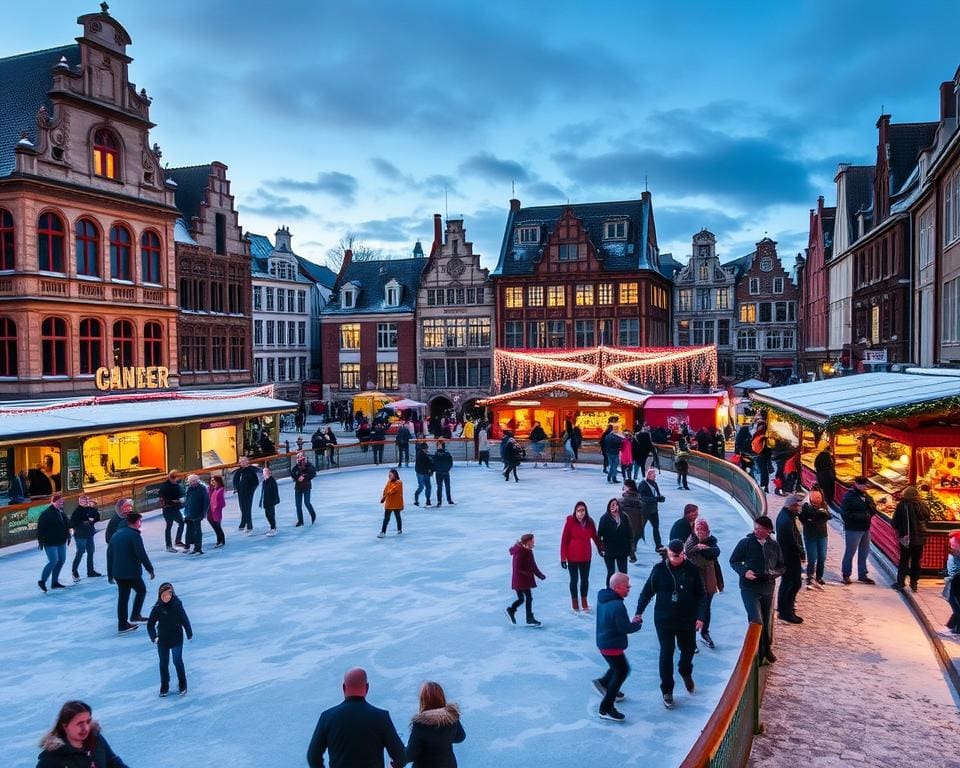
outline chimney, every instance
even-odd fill
[[[954,91],[954,85],[953,81],[946,81],[941,84],[940,89],[940,122],[954,116],[954,108],[955,104]]]
[[[434,238],[430,253],[431,257],[438,253],[443,244],[442,225],[442,216],[438,213],[434,215]]]
[[[510,208],[511,212],[518,212],[521,207],[521,202],[517,199],[514,198],[509,201],[510,203]]]
[[[344,252],[337,278],[336,284],[339,286],[352,261],[352,249],[346,248]]]

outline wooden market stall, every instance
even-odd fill
[[[904,373],[870,373],[755,391],[750,396],[757,406],[768,410],[771,421],[780,420],[790,423],[799,437],[803,484],[808,487],[815,481],[814,460],[823,449],[833,455],[838,484],[833,502],[838,504],[856,476],[863,474],[869,481],[869,491],[880,513],[873,521],[872,536],[878,547],[894,561],[899,559],[898,541],[890,520],[903,488],[914,484],[930,508],[933,518],[921,565],[925,571],[940,571],[945,567],[948,534],[960,528],[960,372],[935,369],[909,369]]]
[[[671,431],[679,431],[684,424],[695,434],[702,426],[712,431],[716,429],[723,430],[730,421],[729,397],[726,391],[692,394],[659,394],[650,396],[643,405],[643,422],[652,427],[664,427]]]

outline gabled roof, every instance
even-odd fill
[[[274,246],[268,237],[253,233],[247,232],[244,237],[250,242],[251,259],[254,272],[267,273],[268,267],[268,259],[273,250]]]
[[[338,277],[330,300],[322,314],[354,314],[375,313],[392,314],[410,312],[414,310],[416,305],[416,297],[420,284],[421,275],[428,261],[426,258],[352,260]],[[353,283],[360,288],[353,308],[342,308],[340,302],[340,287],[347,283]],[[392,280],[396,280],[401,286],[400,306],[390,307],[384,306],[385,287]]]
[[[189,225],[194,217],[200,217],[200,207],[209,184],[209,179],[212,169],[211,164],[165,169],[165,178],[173,179],[177,186],[175,192],[175,203]]]
[[[680,270],[685,266],[675,259],[671,253],[661,253],[659,257],[660,265],[660,270],[663,275],[672,281]]]
[[[14,148],[24,132],[33,143],[37,142],[37,112],[43,104],[52,118],[52,103],[48,95],[52,85],[52,71],[62,57],[66,57],[67,62],[72,69],[80,64],[80,47],[76,43],[68,45],[18,55],[0,59],[0,177],[9,175],[15,168]]]
[[[566,210],[571,209],[581,222],[601,261],[602,272],[613,272],[646,270],[663,271],[655,264],[651,264],[648,258],[646,245],[653,225],[652,203],[649,194],[640,200],[530,207],[510,211],[507,222],[498,263],[492,275],[529,275],[534,273],[549,236]],[[603,223],[612,219],[625,219],[629,221],[627,241],[604,241],[603,236]],[[514,235],[516,228],[527,225],[540,227],[540,239],[538,243],[527,244],[516,242]]]
[[[296,256],[301,271],[305,276],[324,287],[332,289],[336,282],[336,273],[327,267],[308,260],[303,257]]]
[[[892,195],[899,191],[915,167],[920,153],[924,149],[928,148],[933,142],[939,122],[926,122],[920,123],[890,124],[888,133],[889,151],[889,193]]]
[[[745,255],[722,264],[723,269],[730,269],[734,270],[735,278],[739,279],[750,267],[752,260],[756,253],[756,250]]]
[[[863,166],[849,165],[844,167],[845,185],[846,196],[844,200],[838,200],[838,208],[843,207],[846,213],[847,233],[847,243],[853,243],[857,238],[857,216],[859,212],[872,210],[873,201],[873,184],[876,171],[876,165]]]
[[[535,385],[515,390],[488,398],[480,402],[485,405],[500,404],[515,400],[530,399],[559,389],[568,391],[574,395],[596,400],[606,400],[615,401],[620,404],[626,404],[636,408],[641,407],[644,403],[653,393],[639,388],[635,391],[629,391],[595,383],[575,380],[564,380]]]

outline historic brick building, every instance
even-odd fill
[[[824,207],[824,198],[820,196],[815,210],[811,209],[806,256],[799,262],[797,275],[799,295],[797,316],[798,322],[798,372],[802,381],[819,379],[834,373],[828,352],[829,312],[829,301],[827,264],[832,256],[836,207]]]
[[[176,267],[174,256],[174,227],[178,214],[159,159],[159,149],[150,143],[150,98],[129,80],[129,34],[103,7],[104,11],[78,17],[83,32],[77,43],[0,60],[0,394],[37,394],[95,391],[95,371],[102,366],[167,366],[170,386],[178,383]]]
[[[167,175],[176,185],[175,200],[183,218],[178,221],[175,238],[180,310],[178,325],[181,385],[211,385],[244,384],[252,382],[251,268],[248,241],[244,240],[224,164],[216,162],[206,165],[167,169]]]
[[[600,344],[623,347],[662,347],[672,344],[670,268],[661,264],[650,193],[644,192],[640,200],[522,208],[519,200],[511,200],[499,262],[492,276],[495,288],[498,347],[510,349],[536,349],[592,347]]]

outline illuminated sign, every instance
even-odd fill
[[[101,367],[97,369],[95,376],[95,383],[97,388],[102,391],[115,390],[143,389],[157,389],[169,387],[169,371],[167,367],[161,366],[150,366],[146,367]]]
[[[571,394],[567,391],[562,389],[552,389],[546,396],[550,398],[568,398]]]

